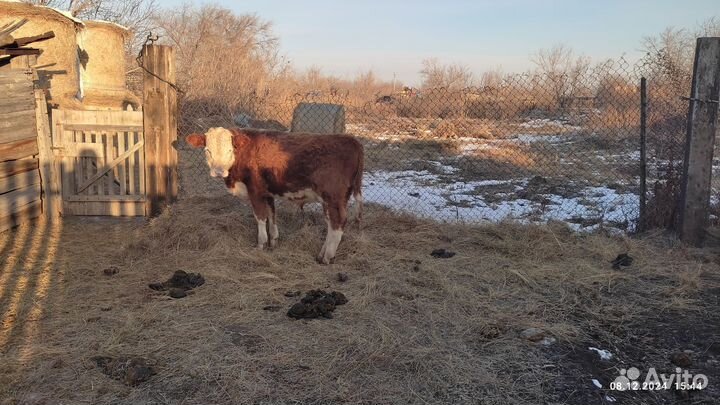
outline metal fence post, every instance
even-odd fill
[[[642,76],[640,83],[640,208],[638,226],[638,231],[644,231],[647,223],[646,216],[647,180],[646,182],[647,171],[646,142],[647,103],[647,93],[646,78]]]
[[[680,239],[692,245],[700,246],[704,239],[707,224],[711,186],[713,150],[717,125],[720,93],[720,37],[705,37],[697,39],[689,110],[680,206]]]

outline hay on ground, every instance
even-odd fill
[[[609,392],[607,386],[622,365],[667,367],[667,354],[682,344],[697,351],[697,370],[710,374],[711,387],[694,398],[713,398],[712,380],[720,377],[704,364],[713,353],[705,349],[718,325],[717,302],[703,300],[711,290],[718,291],[718,266],[713,256],[674,245],[661,246],[636,239],[574,234],[562,225],[524,226],[512,223],[480,226],[445,225],[399,215],[371,205],[366,211],[362,232],[352,228],[346,233],[334,265],[320,266],[313,260],[322,243],[325,224],[321,214],[310,210],[303,215],[288,206],[279,211],[280,244],[273,252],[253,250],[256,226],[249,208],[230,196],[218,198],[193,198],[178,203],[148,224],[66,221],[59,230],[38,224],[0,235],[0,249],[7,257],[0,265],[0,308],[5,312],[0,331],[0,397],[23,403],[63,402],[116,403],[442,403],[529,404],[548,403],[595,403],[604,393],[625,401],[672,399],[673,392]],[[334,311],[332,320],[296,321],[284,313],[297,299],[284,296],[287,291],[306,291],[317,288],[340,291],[350,300]],[[158,374],[134,388],[105,376],[91,361],[94,356],[147,359]],[[179,269],[202,274],[207,282],[177,301],[146,288],[148,283],[164,280]],[[533,326],[558,341],[548,347],[521,337],[519,333]],[[619,253],[629,253],[634,259],[631,267],[613,271],[610,262]],[[586,346],[600,347],[616,354],[613,360],[602,363]],[[457,253],[449,259],[435,259],[429,254],[440,247]],[[697,341],[676,339],[690,329]],[[107,277],[102,270],[117,265],[118,273]],[[598,391],[590,379],[601,381],[607,391]],[[338,271],[348,275],[346,282],[337,281]]]

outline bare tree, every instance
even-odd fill
[[[500,67],[494,69],[483,72],[480,77],[479,86],[485,88],[496,88],[500,87],[503,81],[504,75]]]
[[[189,4],[183,5],[160,13],[154,22],[160,27],[161,38],[175,47],[177,54],[177,73],[178,81],[189,99],[211,99],[232,109],[248,110],[252,112],[257,101],[265,95],[277,77],[286,75],[287,66],[278,54],[278,40],[273,32],[271,23],[251,14],[236,15],[231,10],[215,5],[206,5],[199,7]]]
[[[590,66],[590,58],[583,56],[575,56],[574,52],[569,48],[563,45],[556,45],[549,49],[544,49],[540,51],[532,57],[532,61],[536,65],[539,76],[539,85],[552,94],[553,99],[552,101],[559,110],[565,110],[574,97],[578,95],[585,87],[583,81],[583,77],[588,73]]]
[[[423,69],[419,72],[423,79],[422,88],[445,88],[451,90],[456,90],[472,86],[473,82],[473,75],[468,66],[460,64],[450,64],[444,65],[436,58],[422,60]]]
[[[703,36],[720,36],[720,21],[716,17],[712,17],[699,24],[696,28],[692,30],[669,27],[659,34],[652,36],[645,37],[642,42],[642,50],[646,51],[645,64],[653,67],[653,71],[647,75],[660,75],[661,79],[672,83],[675,92],[684,92],[688,90],[690,85],[696,38]]]

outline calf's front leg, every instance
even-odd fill
[[[256,219],[258,232],[257,237],[257,248],[263,250],[268,241],[267,224],[271,211],[270,207],[267,201],[261,198],[253,198],[251,202],[255,219]]]

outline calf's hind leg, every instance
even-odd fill
[[[274,200],[273,198],[269,198],[268,203],[270,210],[268,221],[268,229],[270,238],[269,242],[269,246],[272,248],[276,246],[279,235],[278,229],[276,221],[276,212]]]
[[[326,221],[328,225],[328,229],[325,242],[318,257],[318,261],[322,264],[329,264],[335,256],[338,246],[342,238],[343,230],[347,220],[347,201],[331,201],[324,205],[325,211]]]

